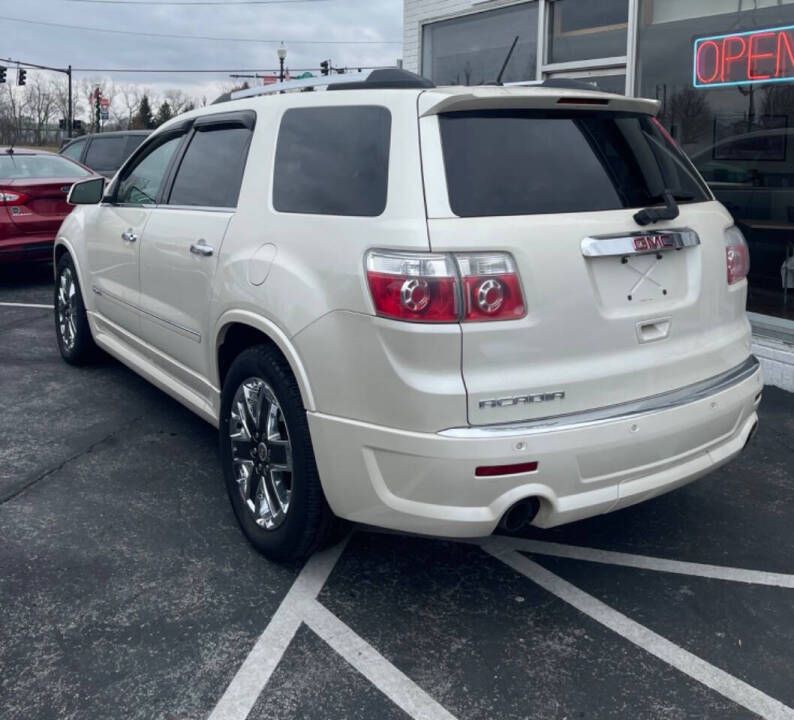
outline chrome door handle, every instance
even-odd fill
[[[138,240],[138,237],[131,228],[126,231],[122,232],[121,237],[124,242],[133,243]]]
[[[205,240],[201,239],[194,243],[190,247],[190,252],[195,255],[203,257],[208,257],[213,255],[214,248],[207,244]]]

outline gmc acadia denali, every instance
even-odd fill
[[[140,146],[107,187],[97,178],[73,185],[69,201],[77,207],[61,226],[55,246],[57,339],[64,359],[72,364],[86,362],[98,345],[219,428],[223,472],[234,511],[246,536],[262,553],[278,561],[307,555],[328,537],[335,517],[406,531],[467,538],[532,525],[548,527],[625,507],[691,482],[739,454],[756,428],[762,381],[745,312],[748,247],[729,215],[656,119],[657,102],[568,87],[438,87],[399,70],[380,70],[241,91],[233,101],[190,112],[165,124]]]

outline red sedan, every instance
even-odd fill
[[[55,236],[62,222],[72,209],[65,201],[72,183],[96,175],[92,171],[73,161],[54,153],[22,148],[0,148],[0,263],[28,260],[50,259]]]

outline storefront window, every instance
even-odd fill
[[[794,0],[752,0],[727,3],[722,0],[647,0],[641,4],[638,56],[637,93],[663,101],[659,118],[692,159],[720,201],[728,208],[749,242],[751,259],[749,310],[794,320],[794,95],[794,30],[790,29]]]
[[[438,85],[475,85],[495,82],[516,36],[519,40],[502,78],[503,82],[534,80],[536,75],[537,47],[537,2],[533,2],[472,14],[444,21],[428,24],[423,27],[422,42],[422,73]]]
[[[556,0],[549,3],[548,48],[548,63],[555,63],[611,57],[625,56],[627,49],[628,0],[603,0],[584,2],[580,0]]]

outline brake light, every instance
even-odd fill
[[[367,279],[377,315],[406,321],[447,323],[465,321],[507,320],[522,317],[525,312],[520,283],[512,257],[504,253],[476,253],[456,254],[430,253],[409,253],[373,250],[366,255]]]
[[[485,254],[455,255],[462,279],[464,306],[464,321],[479,321],[521,318],[524,314],[524,306],[520,283],[512,257],[503,253]]]
[[[750,267],[749,249],[743,235],[737,227],[733,226],[727,230],[725,235],[726,251],[727,281],[729,285],[735,284],[747,277]]]
[[[5,189],[0,189],[0,205],[24,205],[29,200],[29,196],[23,193]]]
[[[372,251],[366,256],[367,278],[377,314],[388,318],[425,322],[455,322],[458,318],[458,303],[456,287],[456,272],[450,256],[440,254],[412,254],[383,251]]]

